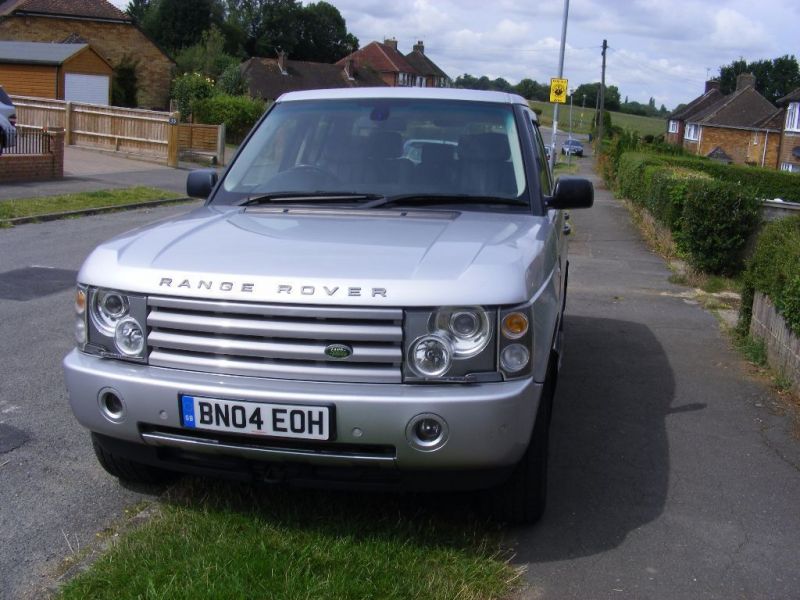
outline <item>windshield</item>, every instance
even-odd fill
[[[482,202],[492,198],[507,202],[520,199],[525,191],[524,169],[514,114],[511,105],[443,100],[404,99],[352,99],[292,102],[280,103],[273,109],[243,150],[223,182],[224,192],[215,201],[232,202],[263,195],[293,193],[297,195],[334,194],[357,194],[388,197],[426,194],[480,197]]]

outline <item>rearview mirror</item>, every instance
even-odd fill
[[[218,180],[218,173],[213,169],[199,169],[189,173],[187,180],[187,196],[195,198],[207,198],[210,194]]]
[[[556,181],[553,195],[546,200],[546,207],[550,209],[567,209],[588,208],[593,205],[593,185],[589,180],[581,178],[567,177],[561,177]]]

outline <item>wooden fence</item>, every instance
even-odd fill
[[[225,125],[187,124],[179,124],[178,129],[178,143],[181,156],[192,160],[198,158],[207,158],[214,164],[225,164]]]
[[[204,125],[203,133],[190,131],[188,136],[184,136],[185,145],[181,144],[179,132],[179,113],[172,113],[98,105],[30,97],[12,96],[17,110],[17,125],[26,128],[50,128],[57,127],[65,129],[66,144],[119,152],[138,157],[164,161],[170,166],[177,167],[180,152],[213,155],[214,162],[222,164],[224,160],[224,144],[218,145],[221,128],[224,142],[224,126]],[[214,138],[213,148],[208,141],[210,137]],[[192,147],[196,140],[198,148]]]

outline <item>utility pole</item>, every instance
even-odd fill
[[[599,92],[600,97],[599,116],[599,121],[597,130],[598,136],[598,144],[602,144],[604,119],[603,120],[604,112],[605,80],[606,64],[607,41],[604,38],[602,46],[602,63],[601,84]]]
[[[564,0],[564,6],[561,41],[560,47],[558,79],[563,79],[564,58],[569,7],[569,0]],[[559,103],[555,103],[553,115],[553,129],[551,141],[550,166],[551,170],[554,168],[556,152],[556,139],[558,127],[558,121]]]

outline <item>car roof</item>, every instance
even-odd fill
[[[528,105],[527,101],[521,96],[505,92],[470,90],[455,88],[399,87],[366,87],[362,88],[332,89],[309,90],[285,93],[278,98],[276,102],[287,102],[307,100],[357,99],[430,99],[455,100]]]

